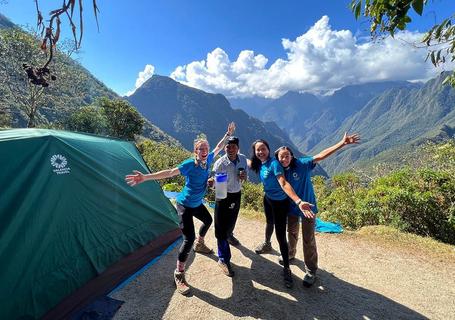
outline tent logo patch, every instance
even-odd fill
[[[60,154],[55,154],[50,158],[50,162],[53,167],[55,168],[53,171],[54,173],[59,174],[68,174],[70,173],[70,169],[71,168],[67,167],[68,162],[65,156],[64,156]]]

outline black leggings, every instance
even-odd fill
[[[182,232],[183,236],[183,241],[181,246],[179,250],[178,261],[182,262],[186,262],[187,259],[193,244],[195,240],[195,230],[193,220],[193,216],[200,220],[202,224],[199,230],[199,236],[204,237],[208,230],[213,220],[210,214],[206,208],[203,204],[195,208],[186,207],[178,203],[177,203],[176,207],[179,218],[179,226]]]
[[[286,238],[286,230],[287,216],[289,209],[289,201],[287,198],[283,200],[272,200],[265,196],[264,197],[264,209],[266,217],[267,222],[266,227],[266,241],[270,242],[271,236],[273,232],[273,227],[275,227],[276,237],[280,247],[280,252],[283,259],[283,264],[285,268],[289,268],[289,257],[288,246]]]

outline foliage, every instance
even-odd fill
[[[142,128],[144,124],[144,120],[134,107],[124,100],[116,99],[111,100],[104,97],[98,100],[97,100],[95,104],[100,107],[104,114],[107,121],[110,134],[121,139],[134,140],[134,136],[142,134]]]
[[[159,142],[157,142],[147,139],[145,139],[137,144],[139,150],[150,169],[154,172],[174,168],[178,166],[182,161],[190,157],[193,154],[182,148]],[[180,175],[175,177],[158,181],[162,185],[176,184],[178,186],[184,186],[184,177]]]
[[[243,208],[263,212],[263,198],[264,194],[262,184],[255,184],[247,181],[243,183],[242,191],[242,195],[241,206]]]
[[[107,125],[107,120],[103,112],[98,108],[94,106],[84,106],[72,114],[67,120],[65,126],[67,130],[82,132],[97,134],[106,134],[108,130]]]
[[[30,127],[47,125],[56,121],[61,121],[78,108],[92,103],[95,98],[102,96],[115,97],[115,94],[92,76],[87,71],[65,54],[57,51],[52,62],[52,69],[56,79],[49,87],[36,86],[31,84],[24,69],[24,64],[40,65],[47,59],[39,47],[39,40],[37,36],[26,32],[18,28],[0,28],[0,105],[8,106],[10,115],[12,119],[12,127]]]
[[[353,172],[334,176],[331,181],[316,180],[315,186],[319,201],[319,208],[322,219],[337,221],[347,228],[356,229],[368,225],[388,225],[404,231],[426,236],[430,236],[448,243],[455,244],[455,141],[450,141],[440,144],[428,144],[417,149],[416,153],[426,162],[415,162],[411,156],[409,162],[401,162],[408,165],[399,169],[394,169],[387,172],[381,172],[368,180],[363,180],[361,176]]]
[[[412,20],[410,16],[411,12],[414,12],[421,16],[428,1],[423,0],[351,0],[351,8],[356,18],[360,17],[363,8],[363,15],[370,18],[370,31],[373,36],[382,33],[388,33],[393,37],[397,30],[405,30],[407,26]],[[455,61],[455,27],[453,24],[455,16],[452,12],[452,14],[439,23],[435,24],[425,35],[421,42],[426,46],[430,48],[435,46],[435,49],[430,49],[428,56],[433,64],[437,66],[446,62],[446,60]],[[455,87],[455,73],[453,72],[444,80]]]
[[[104,97],[95,101],[94,105],[82,107],[71,115],[65,122],[66,129],[70,130],[98,134],[102,134],[128,140],[134,140],[135,135],[140,135],[144,124],[144,120],[134,107],[124,100],[116,99],[109,99]]]

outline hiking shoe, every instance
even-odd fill
[[[312,286],[315,283],[316,277],[315,273],[307,272],[304,277],[303,282],[303,286],[307,287],[308,288]]]
[[[233,246],[237,246],[240,245],[240,242],[232,233],[228,238],[227,240],[229,244]]]
[[[233,277],[235,274],[235,273],[232,269],[232,267],[230,263],[224,263],[223,261],[219,260],[218,263],[218,265],[224,274],[229,277]]]
[[[193,248],[194,252],[205,254],[209,254],[213,253],[213,250],[206,246],[204,242],[196,241]]]
[[[284,283],[287,288],[292,288],[293,286],[293,281],[292,274],[290,268],[284,268],[283,271],[283,277]]]
[[[278,261],[280,265],[283,265],[284,264],[282,256],[280,254]],[[293,256],[291,257],[289,257],[289,263],[291,263],[294,259],[295,261],[295,257]]]
[[[270,253],[272,251],[272,247],[271,242],[263,242],[255,248],[255,252],[258,254]]]
[[[190,288],[188,284],[185,279],[185,272],[180,272],[177,270],[175,270],[174,273],[174,281],[178,292],[183,295],[187,295],[190,291]]]

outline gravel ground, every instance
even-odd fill
[[[186,297],[176,293],[173,283],[173,272],[177,255],[177,247],[116,294],[112,297],[125,302],[114,318],[118,320],[131,319],[307,319],[455,319],[455,261],[440,261],[399,248],[391,250],[373,242],[363,240],[354,234],[318,234],[319,270],[317,283],[311,288],[303,288],[302,281],[304,274],[303,254],[299,240],[297,261],[291,265],[295,283],[293,289],[286,289],[282,281],[281,268],[277,261],[279,253],[275,250],[272,254],[262,255],[255,254],[253,248],[263,240],[264,226],[263,222],[239,219],[235,232],[242,245],[232,249],[232,262],[236,275],[231,279],[220,272],[215,255],[191,254],[188,262],[187,279],[192,288],[192,293]],[[215,249],[216,244],[212,227],[207,234],[206,243]],[[278,251],[278,245],[274,238],[273,246]]]

